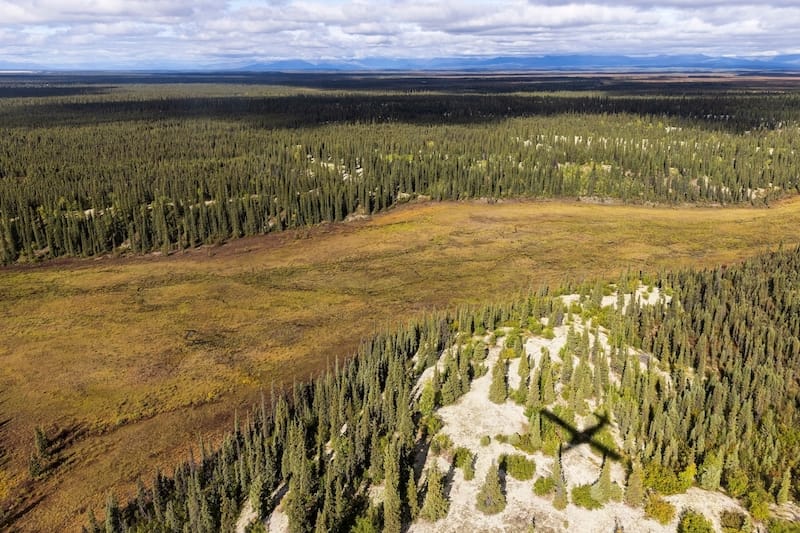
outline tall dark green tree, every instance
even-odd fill
[[[427,471],[427,479],[426,490],[423,504],[420,513],[420,517],[428,521],[436,521],[446,516],[449,509],[449,502],[445,497],[442,484],[442,476],[435,462]]]
[[[500,475],[497,464],[493,462],[490,468],[487,472],[485,480],[477,495],[476,508],[485,514],[496,514],[502,511],[506,506],[506,498],[504,493],[500,484]]]
[[[505,359],[498,359],[492,370],[492,379],[489,392],[489,400],[495,403],[500,404],[506,401],[508,394],[507,371],[507,364]]]
[[[388,442],[386,448],[384,462],[384,482],[383,523],[385,532],[394,533],[399,533],[402,528],[402,504],[399,489],[400,482],[399,461],[398,451],[394,442]]]

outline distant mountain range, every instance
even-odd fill
[[[646,56],[573,54],[567,55],[473,57],[452,57],[421,59],[409,58],[385,58],[373,57],[357,59],[307,60],[298,59],[276,60],[243,64],[217,63],[202,65],[192,65],[175,62],[171,65],[149,64],[138,67],[83,66],[79,69],[4,61],[0,58],[0,71],[82,71],[199,72],[317,72],[424,71],[473,71],[477,72],[506,71],[558,70],[565,71],[638,71],[718,70],[765,71],[800,71],[800,54],[753,57],[727,57],[698,54],[688,55],[662,55]]]
[[[576,55],[473,57],[457,57],[428,59],[392,58],[375,58],[313,61],[303,60],[283,60],[253,63],[240,67],[235,70],[260,72],[269,71],[380,71],[384,70],[407,71],[513,71],[536,70],[676,70],[686,69],[707,70],[767,70],[771,71],[800,70],[800,54],[753,58],[719,57],[703,55],[663,55],[638,57],[622,55]]]
[[[0,60],[0,72],[8,72],[12,71],[17,72],[38,71],[43,70],[40,65],[30,64],[26,64],[15,62],[8,62]]]

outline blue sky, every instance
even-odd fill
[[[598,1],[534,0],[377,0],[237,0],[228,2],[213,0],[0,0],[0,66],[13,64],[68,68],[202,67],[239,66],[255,62],[289,58],[315,60],[378,57],[422,58],[463,56],[586,54],[704,54],[746,57],[800,53],[800,0],[666,0],[656,3],[633,0]]]

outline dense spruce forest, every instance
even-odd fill
[[[593,510],[616,498],[656,519],[670,518],[670,506],[660,496],[683,492],[695,485],[711,491],[720,489],[743,502],[750,515],[722,516],[725,531],[750,531],[753,519],[778,532],[796,527],[771,517],[770,504],[796,500],[800,494],[800,416],[800,249],[780,249],[728,267],[663,273],[652,280],[628,275],[612,283],[567,283],[557,291],[543,289],[508,303],[433,315],[391,333],[382,333],[364,343],[357,356],[307,384],[297,384],[287,395],[268,396],[235,426],[218,451],[205,450],[167,475],[160,474],[130,502],[120,504],[110,497],[101,523],[91,514],[88,531],[231,531],[246,500],[262,519],[282,500],[291,531],[400,531],[414,521],[434,521],[447,514],[448,504],[442,471],[421,468],[418,453],[442,455],[467,478],[474,450],[452,449],[440,432],[443,423],[436,412],[470,390],[472,380],[487,373],[486,355],[495,344],[503,348],[492,372],[491,401],[521,403],[528,418],[527,432],[509,439],[523,457],[498,458],[498,470],[528,480],[536,469],[523,455],[539,452],[554,459],[550,474],[530,482],[532,490],[560,510],[570,501]],[[570,439],[557,422],[571,426],[585,417],[608,421],[617,433],[597,437],[607,461],[616,460],[628,471],[625,487],[615,487],[603,473],[595,486],[568,490],[560,473],[560,450]],[[526,339],[550,336],[561,326],[570,330],[561,353],[534,357],[524,349]],[[489,471],[477,505],[485,513],[497,512],[497,468]],[[508,390],[505,361],[518,360],[519,389]],[[682,531],[708,531],[688,528],[705,520],[689,512],[681,518]],[[383,486],[382,503],[372,502],[370,487]],[[655,303],[624,295],[658,293]]]
[[[334,76],[309,80],[278,76],[277,83],[310,82],[314,87],[262,85],[235,77],[226,84],[173,85],[171,76],[146,86],[100,76],[84,83],[9,77],[0,89],[0,261],[5,264],[65,256],[87,256],[116,252],[169,252],[243,236],[344,219],[351,215],[375,213],[421,196],[443,201],[473,198],[608,198],[634,203],[764,204],[800,190],[796,150],[799,142],[800,94],[783,88],[755,90],[728,82],[699,89],[693,84],[612,83],[604,78],[539,81],[491,79],[471,85],[463,80],[393,79],[402,90],[389,91],[379,77],[344,81]]]

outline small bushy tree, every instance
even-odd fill
[[[536,470],[536,465],[534,461],[521,454],[513,454],[511,455],[506,455],[501,458],[501,463],[508,474],[521,481],[532,480]]]
[[[673,519],[675,515],[675,507],[669,502],[665,500],[658,494],[652,494],[647,500],[644,510],[645,510],[645,516],[653,519],[664,525],[669,524]]]
[[[677,533],[714,533],[714,529],[712,523],[702,514],[690,509],[688,509],[682,513],[677,529]]]

